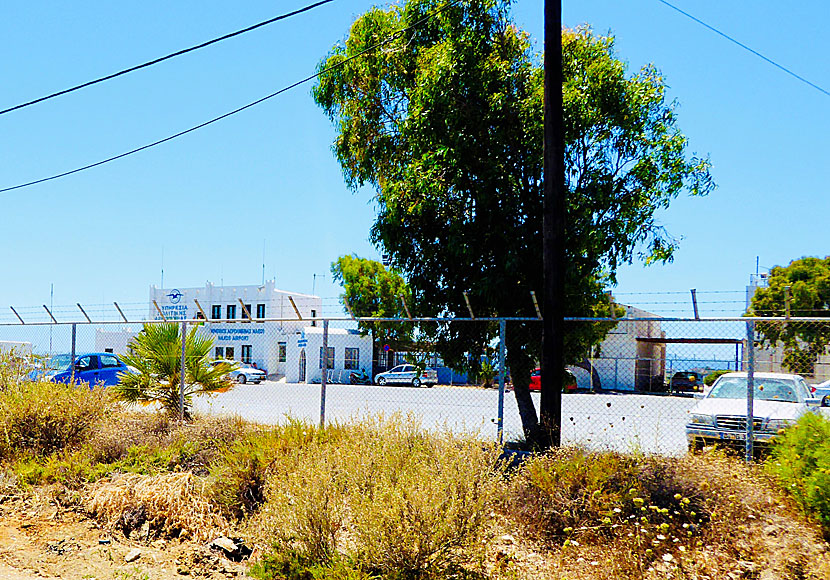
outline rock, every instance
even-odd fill
[[[131,550],[125,557],[125,562],[132,562],[138,559],[141,555],[141,550],[136,548],[136,549]]]
[[[210,545],[220,548],[226,552],[230,554],[236,552],[238,548],[236,544],[230,539],[226,537],[222,536],[213,540]]]
[[[149,537],[149,533],[150,525],[148,521],[145,521],[141,528],[140,534],[140,538],[141,537],[145,539]]]
[[[152,542],[151,546],[157,549],[163,549],[166,545],[167,544],[166,540],[162,539],[159,539]]]
[[[510,545],[514,545],[516,543],[515,540],[514,536],[513,536],[509,534],[504,534],[506,535],[503,535],[499,538],[502,543]]]
[[[182,565],[177,566],[176,570],[179,575],[183,575],[185,576],[190,575],[190,568],[187,566],[182,564]]]

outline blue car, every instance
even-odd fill
[[[92,385],[100,384],[107,385],[114,385],[119,383],[121,373],[135,372],[123,362],[117,355],[110,353],[91,353],[76,356],[74,365],[75,369],[74,377],[75,383],[82,382]],[[72,376],[72,370],[69,364],[70,355],[57,355],[49,361],[50,370],[44,374],[44,378],[53,382],[70,383]]]

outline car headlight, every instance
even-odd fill
[[[694,425],[714,426],[714,418],[710,415],[702,414],[698,414],[692,413],[690,416],[690,423]]]
[[[766,431],[777,433],[779,430],[786,429],[790,425],[790,421],[782,419],[769,419],[764,428],[765,432]]]

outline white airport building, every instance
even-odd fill
[[[322,370],[322,326],[319,320],[322,304],[321,297],[277,289],[272,279],[261,285],[235,286],[217,286],[207,281],[204,287],[186,288],[162,288],[150,286],[148,319],[175,321],[205,319],[209,321],[201,326],[214,340],[212,357],[252,364],[266,371],[271,378],[284,378],[288,383],[320,382]],[[349,372],[363,370],[372,373],[372,335],[363,336],[355,330],[329,327],[327,363],[329,380],[347,383]],[[123,353],[135,331],[99,330],[96,335],[96,350]]]

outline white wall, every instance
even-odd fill
[[[369,375],[372,371],[372,339],[371,335],[362,336],[356,331],[337,328],[329,328],[328,347],[334,347],[334,368],[329,370],[333,382],[341,382],[348,383],[349,374],[364,368]],[[285,376],[287,382],[295,383],[299,382],[299,367],[301,352],[305,350],[306,358],[306,383],[320,383],[322,375],[320,365],[320,352],[323,330],[321,326],[313,327],[307,326],[297,333],[288,336],[287,349],[287,358],[285,366]],[[359,348],[359,358],[358,369],[354,371],[345,369],[345,347]]]

